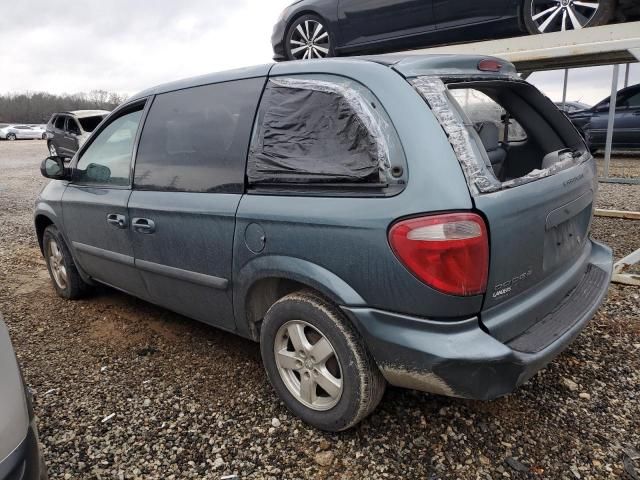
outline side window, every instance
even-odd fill
[[[134,110],[118,117],[106,126],[82,154],[74,172],[74,181],[81,183],[122,186],[130,185],[130,165],[134,143],[138,127],[142,114],[142,105]]]
[[[403,154],[398,155],[397,136],[384,110],[372,93],[360,84],[348,79],[331,75],[310,76],[276,77],[269,81],[262,100],[258,118],[259,127],[255,129],[249,156],[247,172],[249,183],[255,185],[299,184],[320,186],[330,184],[384,187],[398,179],[391,177],[391,158],[404,158]]]
[[[78,125],[75,119],[71,117],[67,117],[66,131],[69,133],[76,135],[80,135],[80,130]]]
[[[66,116],[62,115],[60,115],[56,117],[54,125],[56,129],[63,130],[65,129],[65,124]]]
[[[640,108],[640,92],[633,94],[627,99],[627,104],[629,108]]]
[[[242,193],[244,189],[244,174],[248,145],[256,109],[265,81],[262,77],[201,86],[159,95],[154,99],[142,132],[135,165],[134,188],[142,190],[161,190],[166,191]]]

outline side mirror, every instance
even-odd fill
[[[63,157],[53,156],[45,159],[41,164],[40,170],[42,175],[47,178],[58,180],[66,180],[70,179],[70,174],[69,169],[65,168]]]
[[[85,174],[87,178],[97,182],[108,182],[111,177],[111,170],[107,167],[102,165],[91,163],[86,168]]]

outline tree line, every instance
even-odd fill
[[[34,124],[47,123],[53,113],[63,111],[84,110],[89,109],[112,110],[128,98],[124,95],[102,90],[94,90],[88,93],[64,94],[59,95],[42,92],[31,92],[16,94],[8,94],[0,95],[0,123],[21,123]]]

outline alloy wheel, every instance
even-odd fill
[[[49,152],[51,156],[57,156],[57,150],[54,144],[52,142],[49,146]]]
[[[308,323],[300,320],[292,320],[282,325],[278,331],[275,339],[274,350],[276,365],[281,378],[289,391],[299,402],[311,409],[318,411],[327,411],[336,405],[340,399],[344,388],[341,367],[336,351],[327,338],[318,330]]]
[[[47,257],[51,272],[58,287],[63,290],[67,287],[68,279],[67,271],[65,266],[63,253],[60,247],[56,241],[52,239],[48,244],[48,255]]]
[[[330,55],[330,37],[328,32],[323,24],[314,20],[305,20],[296,26],[291,36],[289,43],[291,55],[296,59],[303,59],[324,58]]]
[[[531,19],[535,24],[540,33],[571,30],[578,30],[584,28],[589,25],[601,6],[601,0],[531,0],[530,13]]]
[[[16,140],[16,135],[14,134],[10,134],[6,136],[7,140],[13,141]]]

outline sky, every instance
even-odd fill
[[[125,94],[132,94],[160,83],[210,72],[271,62],[272,53],[270,39],[272,28],[280,13],[292,0],[58,0],[22,0],[11,2],[11,8],[4,8],[0,21],[0,94],[30,91],[45,91],[53,93],[76,93],[100,89]],[[568,99],[594,104],[610,93],[612,67],[587,68],[570,71]],[[554,100],[561,101],[563,71],[535,73],[528,79]],[[631,69],[630,84],[640,83],[640,64],[634,64]],[[624,73],[622,69],[620,83],[622,87]]]

